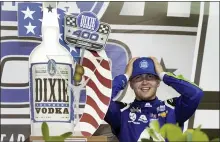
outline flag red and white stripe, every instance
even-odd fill
[[[107,112],[111,97],[112,85],[112,77],[110,63],[105,51],[102,51],[98,52],[86,50],[84,54],[84,56],[82,64],[84,68],[85,72],[84,76],[86,81],[89,77],[89,80],[86,86],[86,102],[83,114],[78,125],[83,136],[91,136],[98,129],[99,125],[103,123],[106,112]]]

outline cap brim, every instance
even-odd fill
[[[130,80],[139,75],[146,74],[151,74],[159,78],[160,77],[156,74],[151,72],[143,72],[145,73],[141,72],[136,74],[135,75],[130,77],[129,80]]]

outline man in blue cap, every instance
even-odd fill
[[[150,136],[143,132],[152,120],[158,120],[161,128],[165,123],[178,124],[183,127],[185,121],[189,119],[193,114],[197,108],[203,95],[203,91],[196,85],[186,80],[181,76],[176,76],[172,73],[164,72],[162,67],[155,57],[143,57],[139,58],[137,57],[131,59],[127,65],[125,74],[121,75],[115,77],[113,81],[112,96],[112,100],[109,107],[108,111],[105,117],[105,121],[111,125],[112,131],[116,136],[120,142],[135,142],[140,141],[142,137],[150,138]],[[160,81],[162,81],[169,86],[176,90],[181,96],[164,101],[159,100],[156,95],[157,89],[159,87]],[[130,82],[130,86],[134,91],[136,97],[134,101],[130,104],[126,104],[119,102],[115,101],[115,99],[126,86],[128,82]]]

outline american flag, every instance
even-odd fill
[[[102,124],[110,102],[112,87],[112,78],[110,66],[107,56],[104,51],[98,52],[92,52],[87,50],[85,53],[83,60],[83,64],[85,71],[85,79],[89,79],[89,80],[86,87],[86,95],[87,97],[84,112],[80,120],[79,126],[82,134],[84,136],[91,136],[98,128],[100,124]],[[96,58],[100,58],[101,56],[101,60],[100,60]]]
[[[82,114],[80,121],[77,128],[79,128],[83,136],[91,136],[98,128],[102,124],[110,102],[112,77],[109,61],[105,51],[98,52],[90,51],[86,50],[84,53],[83,64],[85,71],[85,78],[88,79],[89,77],[89,81],[86,87],[86,98],[82,100],[84,100],[83,106],[79,113]],[[2,32],[1,37],[2,42],[21,41],[39,43],[41,42],[41,35],[42,11],[42,3],[22,2],[17,3],[17,11],[1,11],[1,27],[2,25],[1,32]],[[60,38],[59,40],[61,45],[68,49],[73,57],[80,58],[80,48],[70,46],[65,43],[63,35],[64,31],[64,26],[63,28],[65,11],[58,8],[57,10],[59,22],[60,30]],[[24,124],[30,123],[28,119],[23,119],[25,120]],[[29,113],[29,109],[25,108],[27,112],[25,113]],[[26,53],[25,48],[22,52]],[[99,60],[100,56],[103,60]]]

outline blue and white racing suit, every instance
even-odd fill
[[[127,104],[119,102],[113,100],[119,93],[122,90],[126,87],[128,80],[125,75],[120,75],[115,77],[113,81],[112,95],[112,99],[107,113],[105,117],[105,121],[111,125],[112,131],[117,137],[120,142],[136,142],[140,140],[140,136],[145,128],[148,126],[150,121],[155,119],[159,121],[160,127],[161,127],[166,123],[178,124],[183,127],[185,121],[189,119],[194,113],[198,106],[203,95],[203,91],[196,85],[187,81],[181,77],[176,76],[170,73],[163,73],[160,76],[161,80],[167,85],[170,86],[178,92],[181,96],[164,101],[162,101],[157,98],[151,101],[141,101],[135,100],[131,104]]]

